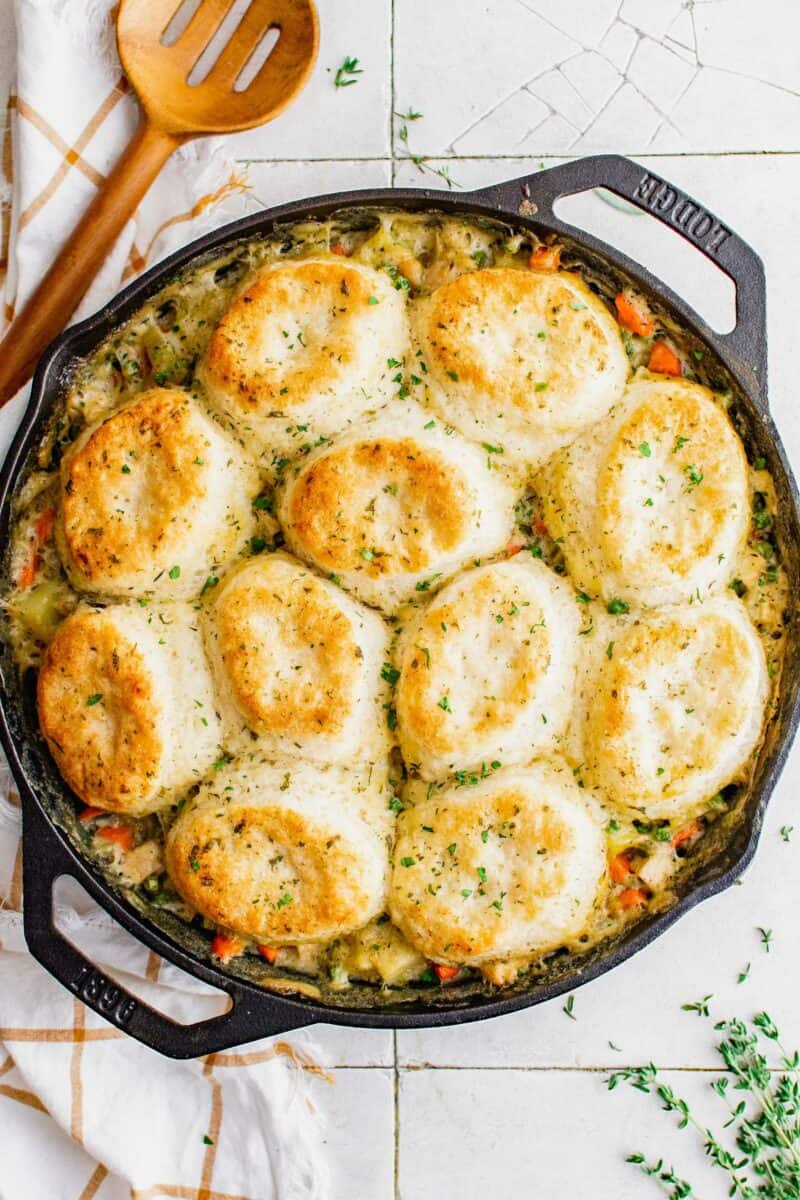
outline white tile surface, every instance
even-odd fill
[[[332,1072],[333,1083],[320,1078],[312,1080],[312,1099],[327,1125],[326,1144],[328,1148],[331,1173],[330,1200],[394,1200],[394,1076],[391,1070],[340,1069]]]
[[[276,160],[292,160],[330,157],[348,159],[375,157],[389,154],[391,0],[317,0],[320,23],[320,47],[318,61],[308,85],[296,101],[272,123],[264,127],[236,135],[231,140],[237,157]],[[346,57],[357,58],[362,72],[353,85],[335,88],[335,73]]]
[[[251,184],[254,207],[269,207],[291,201],[336,191],[389,186],[391,181],[390,163],[386,160],[372,160],[355,162],[333,160],[322,162],[248,162],[248,176]]]
[[[795,213],[800,187],[800,9],[790,0],[656,0],[318,0],[322,30],[319,65],[304,96],[271,126],[236,137],[236,154],[249,162],[254,207],[342,189],[389,185],[445,187],[433,171],[445,167],[463,192],[505,179],[534,175],[570,155],[623,151],[695,195],[755,246],[768,269],[771,404],[791,457],[800,463],[800,410],[796,395],[796,280],[800,266]],[[707,1114],[718,1113],[703,1070],[716,1064],[711,1026],[679,1006],[711,993],[714,1016],[769,1011],[784,1027],[792,1047],[800,1041],[795,999],[800,985],[800,933],[794,915],[800,903],[800,821],[795,799],[800,757],[795,751],[769,809],[761,849],[742,885],[702,905],[636,959],[575,993],[573,1021],[558,1002],[489,1022],[443,1030],[398,1033],[319,1026],[312,1030],[336,1082],[314,1081],[314,1101],[327,1118],[333,1200],[415,1200],[567,1196],[630,1200],[658,1192],[622,1160],[633,1148],[674,1163],[706,1200],[725,1195],[724,1181],[706,1167],[699,1145],[650,1099],[626,1089],[607,1095],[603,1069],[646,1059],[676,1069],[669,1081]],[[571,202],[569,217],[623,247],[718,323],[730,309],[729,290],[692,249],[644,216],[626,215],[589,192]],[[0,0],[0,103],[4,103],[12,59],[11,0]],[[409,160],[392,113],[412,106],[425,116],[407,126],[412,152],[432,156],[423,173]],[[332,77],[345,56],[356,56],[365,70],[353,87],[335,89]],[[773,950],[765,954],[756,926],[773,930]],[[779,836],[780,826],[796,824],[797,832],[788,845]],[[749,961],[749,979],[736,981]]]
[[[399,1073],[399,1185],[396,1200],[472,1200],[526,1198],[546,1200],[568,1197],[578,1200],[640,1200],[660,1193],[624,1160],[628,1153],[639,1150],[651,1161],[663,1156],[681,1176],[695,1182],[698,1195],[707,1200],[721,1200],[727,1194],[723,1174],[708,1169],[700,1138],[691,1131],[677,1131],[674,1119],[659,1111],[659,1101],[624,1087],[609,1095],[602,1074],[583,1072],[441,1070]],[[702,1072],[669,1073],[665,1080],[703,1116],[715,1120],[724,1111],[708,1087],[708,1076]]]

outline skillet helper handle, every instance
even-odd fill
[[[618,155],[601,155],[580,159],[478,192],[507,211],[538,218],[558,232],[571,233],[572,227],[555,216],[554,205],[558,199],[601,186],[642,209],[682,236],[734,282],[736,294],[736,325],[729,334],[713,334],[714,340],[723,342],[745,370],[752,375],[753,385],[766,408],[766,285],[763,263],[753,248],[705,207],[673,184],[633,161]]]
[[[42,280],[0,344],[0,408],[11,399],[30,377],[43,350],[65,327],[120,234],[167,159],[180,143],[181,139],[144,121],[139,128]]]
[[[60,876],[76,873],[70,856],[30,796],[23,810],[23,913],[25,937],[32,955],[65,987],[75,994],[81,1001],[120,1030],[170,1058],[185,1059],[213,1053],[259,1038],[291,1031],[307,1023],[278,1008],[268,992],[259,995],[256,1009],[236,980],[226,979],[225,988],[234,1003],[226,1013],[192,1024],[178,1023],[138,998],[99,969],[56,928],[53,918],[53,886]]]

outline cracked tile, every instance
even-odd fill
[[[795,92],[800,92],[800,62],[797,39],[800,28],[797,5],[791,0],[760,0],[756,20],[751,0],[728,0],[723,4],[715,2],[694,7],[693,14],[697,37],[699,59],[705,65],[729,69]]]
[[[525,150],[533,155],[562,154],[568,152],[580,132],[560,114],[554,112],[542,124],[532,131],[519,148]]]
[[[457,154],[492,154],[498,145],[519,147],[531,132],[547,118],[551,110],[545,103],[523,88],[505,100],[463,135],[454,142],[453,147]]]
[[[766,151],[795,151],[800,144],[800,98],[762,82],[711,68],[703,68],[672,111],[670,118],[676,130],[663,129],[652,143],[651,150],[666,152],[712,149],[717,152]]]
[[[621,73],[626,71],[640,37],[630,26],[617,21],[599,44],[599,50]]]
[[[663,121],[663,115],[630,82],[626,82],[613,96],[591,125],[571,146],[573,152],[593,152],[614,150],[623,153],[635,153],[648,145]]]
[[[604,35],[614,20],[619,6],[619,0],[593,0],[589,3],[564,2],[564,0],[521,0],[524,5],[573,38],[583,47],[588,47],[597,43]]]
[[[666,31],[665,38],[689,51],[694,59],[695,43],[695,35],[691,9],[684,6]]]
[[[645,37],[638,43],[627,72],[628,79],[664,113],[668,114],[690,83],[697,69],[688,64],[674,53],[649,37]]]
[[[595,51],[587,51],[565,63],[561,69],[563,74],[593,112],[597,112],[605,105],[622,82],[622,77],[619,70],[612,66],[608,59]]]
[[[657,40],[661,40],[685,7],[683,0],[623,0],[620,10],[619,17],[638,30]]]
[[[413,128],[415,153],[443,154],[531,79],[579,51],[577,44],[522,4],[509,2],[487,4],[485,0],[462,0],[455,9],[451,4],[426,0],[403,0],[395,6],[395,76],[396,108],[403,109],[411,104],[426,115]],[[513,153],[513,143],[495,143],[493,153]]]
[[[546,73],[529,86],[528,90],[546,103],[549,107],[577,130],[585,129],[594,115],[592,109],[584,102],[579,93],[566,76],[559,69]]]

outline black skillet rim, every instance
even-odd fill
[[[797,486],[766,402],[765,297],[763,267],[753,251],[704,207],[661,178],[620,156],[597,156],[466,194],[424,189],[382,189],[337,193],[287,204],[235,221],[189,244],[142,275],[93,316],[66,331],[48,348],[37,367],[30,403],[0,472],[0,546],[7,543],[11,518],[10,500],[17,478],[59,392],[65,370],[131,314],[179,268],[225,244],[271,230],[276,222],[326,216],[335,211],[361,207],[389,207],[450,212],[506,220],[540,234],[559,233],[611,264],[670,310],[686,330],[713,348],[759,417],[764,447],[792,502],[793,541],[800,546],[800,504]],[[600,976],[642,949],[698,903],[730,886],[750,863],[757,846],[767,802],[781,772],[800,721],[800,695],[797,678],[782,697],[780,733],[758,786],[741,853],[662,913],[640,922],[617,946],[562,979],[509,996],[477,998],[466,1006],[449,1004],[444,989],[436,1001],[368,1009],[340,1007],[266,991],[196,959],[165,936],[110,890],[44,811],[12,733],[8,714],[20,703],[20,687],[0,677],[0,737],[22,798],[25,846],[24,862],[25,932],[31,951],[56,977],[102,1015],[143,1042],[173,1057],[190,1057],[318,1022],[381,1028],[433,1027],[489,1018],[544,1002]],[[733,279],[737,286],[737,327],[730,335],[717,334],[667,286],[621,252],[554,216],[553,203],[560,197],[602,185],[673,227]],[[61,874],[71,874],[131,935],[188,973],[229,993],[235,1002],[229,1013],[191,1026],[177,1025],[108,979],[55,929],[52,912],[52,886]]]

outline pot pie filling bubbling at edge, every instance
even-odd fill
[[[577,802],[582,828],[590,818],[599,829],[600,860],[588,831],[584,835],[583,873],[594,899],[583,890],[580,928],[564,928],[562,939],[542,932],[542,953],[511,953],[514,937],[498,941],[500,957],[491,958],[491,915],[501,917],[514,898],[493,891],[482,859],[494,855],[500,879],[526,880],[513,859],[516,844],[497,816],[518,813],[522,821],[536,790],[525,792],[525,766],[505,765],[494,755],[464,770],[454,763],[441,776],[403,762],[396,744],[386,757],[372,750],[372,762],[355,766],[343,793],[339,766],[331,796],[352,793],[352,815],[387,846],[387,871],[399,814],[402,846],[434,844],[436,813],[442,813],[442,827],[458,828],[462,813],[465,858],[476,870],[469,887],[459,876],[458,847],[453,842],[434,851],[458,881],[461,903],[485,904],[475,924],[481,953],[472,958],[462,914],[457,914],[461,950],[414,929],[423,929],[426,915],[420,904],[405,918],[411,893],[404,889],[403,870],[415,876],[415,891],[435,898],[442,887],[435,865],[431,877],[420,885],[419,862],[396,856],[390,867],[396,880],[385,910],[365,926],[323,943],[265,944],[257,936],[240,937],[199,914],[183,896],[165,869],[164,841],[177,818],[192,805],[194,793],[222,792],[226,773],[262,760],[284,767],[287,791],[295,767],[301,780],[328,769],[305,767],[301,749],[280,756],[243,725],[234,748],[220,747],[211,768],[184,795],[165,795],[165,808],[142,818],[85,808],[79,801],[70,833],[108,878],[140,910],[170,912],[212,937],[209,953],[223,962],[243,952],[251,966],[247,974],[278,990],[320,996],[322,989],[346,992],[355,981],[424,991],[476,977],[499,987],[536,974],[559,945],[578,952],[617,935],[644,913],[670,908],[685,859],[701,852],[707,834],[721,818],[733,816],[747,789],[760,739],[750,738],[744,760],[721,791],[692,804],[673,821],[615,803],[613,791],[590,790],[610,774],[590,763],[585,781],[585,747],[597,745],[597,729],[591,726],[592,672],[609,679],[616,641],[630,642],[640,624],[666,610],[638,606],[635,593],[603,595],[602,583],[589,593],[569,576],[559,536],[552,536],[537,492],[540,466],[535,449],[526,457],[518,435],[526,414],[514,413],[514,447],[508,456],[501,444],[472,429],[467,415],[456,430],[445,421],[449,412],[470,412],[484,399],[470,391],[464,406],[464,386],[452,362],[453,332],[441,357],[453,379],[452,404],[443,400],[445,379],[430,380],[420,337],[380,363],[376,409],[422,405],[439,437],[465,438],[485,454],[487,471],[496,471],[501,490],[513,489],[518,498],[507,540],[483,559],[470,559],[466,548],[461,572],[435,570],[414,586],[412,600],[384,614],[389,646],[376,693],[390,742],[404,741],[398,726],[402,669],[424,670],[427,646],[408,646],[409,632],[424,627],[425,613],[448,583],[493,562],[513,562],[517,554],[550,571],[558,588],[574,590],[577,622],[569,622],[581,664],[575,682],[575,700],[568,730],[561,721],[528,773],[535,780],[545,771],[549,790],[562,774],[570,814]],[[89,359],[78,366],[63,405],[40,448],[36,469],[29,473],[17,495],[3,633],[10,639],[20,670],[39,668],[61,623],[77,608],[120,603],[119,599],[77,594],[59,560],[53,526],[58,522],[60,464],[72,444],[150,388],[183,388],[231,445],[239,478],[255,479],[252,512],[243,517],[234,506],[235,533],[242,535],[236,562],[288,549],[276,516],[288,481],[338,438],[367,437],[376,412],[360,396],[357,419],[332,433],[316,433],[311,421],[287,419],[273,446],[259,440],[246,420],[232,421],[194,378],[217,325],[263,270],[290,263],[349,263],[379,271],[392,286],[392,300],[432,311],[428,297],[470,273],[492,269],[548,274],[547,288],[557,294],[552,274],[560,269],[571,299],[568,327],[579,331],[585,295],[601,309],[598,326],[585,334],[593,341],[583,358],[613,374],[618,370],[616,349],[606,363],[598,339],[608,338],[608,319],[622,317],[619,339],[639,388],[651,381],[662,391],[670,379],[647,371],[648,362],[672,370],[677,363],[683,379],[711,387],[711,396],[727,426],[731,396],[703,364],[705,350],[665,318],[653,315],[642,297],[625,290],[626,305],[614,305],[615,286],[556,245],[545,246],[499,222],[437,215],[366,211],[277,229],[271,236],[240,244],[185,268],[123,326],[111,333]],[[762,460],[745,463],[748,520],[735,560],[720,570],[726,581],[716,586],[717,607],[728,601],[744,612],[760,640],[769,688],[766,713],[774,708],[781,672],[786,579],[775,534],[776,490]],[[562,386],[565,373],[558,363],[558,309],[544,312],[523,381],[532,397],[545,394],[550,347],[555,346],[554,368]],[[232,559],[207,563],[206,580],[188,603],[197,616],[197,629],[205,629],[221,581],[229,577]],[[130,596],[141,618],[149,613],[163,622],[164,575],[178,581],[182,569],[200,578],[197,563],[176,563],[160,572],[152,607],[149,594]],[[459,631],[458,676],[464,687],[485,684],[485,670],[470,673],[470,629]],[[543,843],[540,853],[569,852],[555,816],[546,807],[528,819],[557,823],[552,846]],[[702,462],[683,467],[688,495],[701,492]],[[468,318],[471,354],[483,355],[483,331],[473,315]],[[512,320],[514,345],[501,344],[504,361],[520,362],[518,328]],[[563,432],[557,440],[563,454],[590,425]],[[481,644],[501,647],[505,669],[523,670],[508,656],[506,641],[491,638]],[[683,599],[683,614],[694,605],[699,616],[705,599],[699,589]],[[343,586],[335,574],[297,560],[298,567]],[[664,704],[680,704],[680,697],[656,695],[662,723],[670,724]],[[204,728],[224,729],[218,715],[197,710]],[[531,886],[558,877],[536,863]],[[374,575],[373,555],[381,550],[362,544],[364,566]],[[654,455],[646,443],[626,449],[646,460]],[[303,342],[298,315],[290,329],[280,333]],[[444,715],[457,698],[444,689],[439,705]],[[88,714],[104,701],[94,693],[85,697]],[[467,382],[483,379],[473,360],[468,364]],[[419,515],[408,504],[398,509],[402,521]],[[641,317],[633,331],[626,317],[632,306]],[[503,427],[503,412],[493,412],[489,425]],[[414,815],[418,807],[426,822],[414,833]],[[513,611],[491,614],[498,627]],[[223,540],[229,549],[237,540],[229,530]],[[496,797],[484,812],[482,793]],[[420,951],[438,946],[436,960]],[[435,341],[436,329],[427,329],[427,345]],[[534,443],[536,430],[535,404],[531,405]],[[636,491],[633,504],[647,504]],[[441,913],[441,895],[431,908]]]

